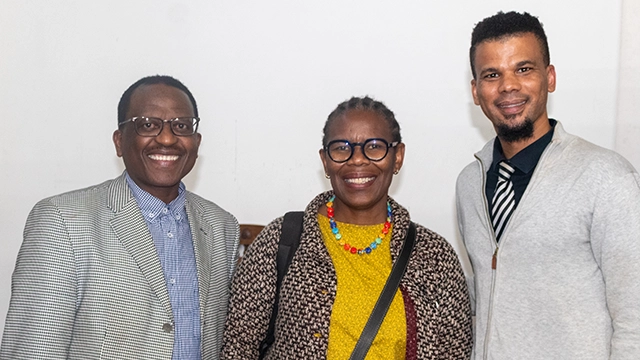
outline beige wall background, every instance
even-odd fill
[[[170,74],[182,80],[194,93],[201,111],[203,140],[197,166],[185,180],[187,187],[234,213],[241,222],[265,224],[287,211],[304,208],[314,195],[329,188],[318,157],[324,120],[337,104],[351,96],[369,94],[386,103],[397,114],[407,148],[405,165],[392,186],[391,195],[411,211],[412,219],[444,235],[464,258],[455,220],[454,185],[458,173],[493,134],[490,124],[473,104],[469,88],[468,48],[473,24],[499,10],[528,11],[540,17],[550,38],[551,58],[558,72],[558,90],[550,96],[549,114],[562,122],[567,130],[604,147],[618,150],[640,168],[639,74],[640,6],[636,0],[536,1],[511,0],[407,1],[359,0],[289,1],[155,0],[0,0],[0,169],[0,230],[0,326],[2,330],[10,296],[10,280],[28,212],[40,198],[95,184],[117,176],[124,170],[110,139],[116,125],[116,105],[123,90],[139,78],[151,74]]]

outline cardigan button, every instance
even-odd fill
[[[321,288],[321,292],[323,295],[327,295],[329,293],[327,289],[326,288],[323,288],[322,290]]]
[[[173,325],[170,323],[164,323],[162,327],[162,330],[166,333],[171,333],[173,330]]]
[[[322,336],[322,334],[320,333],[315,333],[312,335],[316,338],[321,338]]]

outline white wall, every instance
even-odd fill
[[[265,223],[289,210],[302,209],[314,195],[328,188],[318,156],[324,120],[337,104],[351,96],[369,94],[386,103],[397,114],[407,148],[405,165],[392,187],[391,194],[411,211],[413,219],[443,234],[460,252],[461,248],[455,224],[454,185],[458,172],[493,134],[490,123],[472,103],[469,88],[468,50],[473,24],[499,10],[528,11],[541,18],[549,37],[552,61],[557,67],[558,89],[550,101],[550,114],[563,122],[566,129],[610,149],[614,146],[621,0],[559,1],[555,0],[421,1],[326,0],[322,1],[188,1],[150,0],[126,1],[0,0],[0,114],[3,123],[0,142],[2,251],[0,255],[0,330],[4,323],[10,295],[10,277],[20,244],[23,225],[30,208],[41,198],[97,183],[119,175],[123,168],[110,139],[116,124],[116,106],[122,92],[140,77],[156,73],[173,75],[189,86],[199,103],[203,140],[197,167],[186,179],[187,187],[229,209],[242,223]]]
[[[618,151],[638,168],[640,167],[640,114],[640,33],[640,1],[634,0],[622,0],[622,7],[619,77],[618,90],[618,99],[615,150]]]

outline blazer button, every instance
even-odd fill
[[[170,323],[164,323],[162,327],[163,331],[167,333],[171,333],[173,330],[173,325]]]

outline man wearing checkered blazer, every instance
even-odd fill
[[[229,285],[235,262],[239,228],[235,218],[215,204],[187,191],[181,180],[194,166],[201,137],[197,130],[199,120],[196,103],[190,91],[176,79],[166,76],[150,76],[135,83],[123,94],[118,107],[118,128],[113,135],[117,155],[123,158],[126,170],[121,176],[98,185],[41,200],[34,208],[28,218],[12,281],[12,294],[0,351],[0,359],[217,359],[227,307]]]

